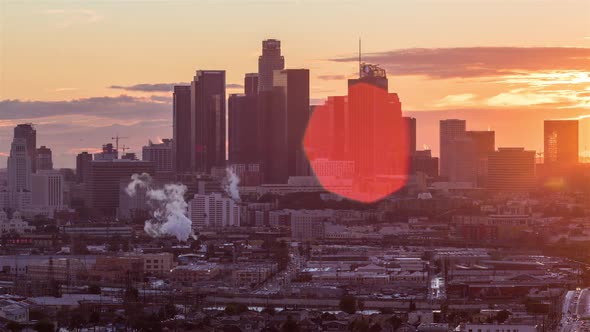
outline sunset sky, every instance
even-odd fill
[[[418,145],[429,145],[438,154],[438,119],[460,117],[467,119],[469,130],[496,130],[497,146],[522,146],[536,150],[542,149],[542,121],[546,118],[568,118],[590,114],[590,0],[363,0],[236,0],[160,1],[156,0],[98,1],[24,1],[0,0],[0,167],[5,167],[14,125],[23,122],[36,123],[39,143],[52,147],[56,167],[73,167],[78,151],[95,150],[117,133],[131,138],[121,141],[136,153],[149,140],[171,137],[171,84],[191,81],[196,69],[223,69],[227,71],[228,94],[240,92],[244,73],[256,71],[263,38],[281,39],[287,68],[309,68],[311,72],[311,92],[314,104],[329,95],[346,94],[346,79],[355,75],[359,36],[362,40],[364,61],[380,64],[387,69],[391,91],[399,94],[405,111],[418,118]],[[581,154],[590,149],[590,119],[581,121]]]

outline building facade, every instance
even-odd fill
[[[457,138],[464,137],[466,130],[466,120],[450,119],[440,121],[440,135],[439,139],[440,145],[440,156],[439,160],[440,164],[440,176],[448,178],[450,176],[451,158],[451,149],[453,141]]]
[[[36,172],[36,162],[35,164],[36,156],[36,130],[31,122],[25,124],[18,124],[14,129],[14,133],[13,138],[25,139],[26,150],[30,160],[31,160],[31,172]]]
[[[544,163],[549,164],[560,164],[564,165],[577,163],[579,160],[579,120],[544,120]]]
[[[64,209],[64,176],[58,171],[38,169],[37,173],[32,175],[32,207],[47,211],[48,215],[53,216],[54,212]]]
[[[488,160],[488,176],[487,187],[489,190],[503,192],[525,192],[530,190],[534,187],[535,179],[535,151],[528,151],[523,148],[499,148],[497,151],[491,154]]]
[[[36,150],[36,170],[53,170],[52,153],[51,149],[50,149],[45,146],[42,146]]]
[[[93,155],[85,151],[78,154],[76,158],[76,181],[79,183],[85,183],[88,181],[90,172],[90,165],[93,159]]]
[[[212,193],[207,195],[197,194],[189,201],[188,208],[188,213],[194,229],[200,229],[208,227],[216,228],[234,226],[240,226],[240,213],[238,204],[233,199],[225,197],[218,193]]]
[[[262,41],[262,54],[259,58],[258,63],[258,92],[272,91],[273,87],[273,76],[275,70],[283,70],[285,67],[285,62],[284,58],[281,54],[281,41],[274,39],[270,39]]]
[[[225,71],[221,70],[198,70],[191,85],[191,138],[192,170],[203,173],[209,173],[214,166],[224,166],[226,159],[226,124]]]
[[[191,86],[174,86],[173,101],[173,168],[175,173],[186,173],[191,171],[191,159],[193,147],[192,148],[191,133]]]
[[[118,159],[112,160],[95,160],[90,163],[90,171],[89,180],[86,186],[87,205],[91,210],[94,215],[101,215],[114,217],[119,206],[119,197],[120,183],[121,179],[126,179],[130,182],[132,174],[139,174],[146,173],[153,176],[155,173],[155,164],[151,161],[142,161]]]
[[[27,141],[23,138],[14,138],[11,146],[10,155],[8,158],[8,185],[10,190],[17,191],[25,190],[30,191],[31,187],[32,160],[27,149]]]
[[[163,139],[161,143],[154,143],[149,141],[147,146],[143,146],[142,151],[142,161],[152,161],[154,164],[156,177],[161,177],[165,178],[171,176],[173,171],[173,141],[170,139]]]

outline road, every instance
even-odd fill
[[[289,262],[286,268],[264,282],[258,287],[254,294],[261,295],[271,295],[280,293],[284,288],[289,286],[292,278],[294,278],[300,270],[305,264],[303,257],[299,253],[299,247],[292,245],[289,248]]]
[[[562,319],[560,323],[560,332],[581,332],[590,331],[590,327],[583,318],[590,318],[590,290],[586,289],[578,290],[572,291],[568,291],[565,297],[562,312]]]

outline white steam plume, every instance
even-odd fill
[[[187,204],[184,199],[184,195],[187,189],[186,186],[177,184],[167,184],[161,189],[156,189],[152,187],[152,178],[146,173],[140,174],[133,174],[130,182],[126,189],[126,193],[132,197],[138,195],[138,189],[146,190],[145,195],[146,200],[151,209],[152,219],[145,221],[144,231],[152,237],[157,237],[167,235],[175,236],[180,241],[185,241],[190,237],[194,237],[192,230],[192,223],[185,214],[187,208]]]
[[[239,193],[238,186],[240,179],[230,167],[226,168],[226,177],[227,183],[225,187],[225,189],[228,195],[235,201],[239,201],[240,197]]]

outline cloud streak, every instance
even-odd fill
[[[61,21],[57,25],[62,28],[66,28],[71,26],[85,24],[89,24],[101,21],[103,18],[103,16],[97,12],[93,10],[87,9],[50,9],[43,12],[46,15],[58,17]]]
[[[587,71],[590,66],[590,48],[574,47],[465,47],[461,48],[416,48],[395,50],[384,52],[363,54],[363,61],[379,64],[388,70],[391,75],[406,76],[423,76],[434,79],[468,78],[513,75],[536,71]],[[336,62],[355,62],[359,59],[355,57],[344,57],[329,59]]]
[[[174,90],[174,86],[181,85],[189,85],[192,83],[183,82],[179,83],[143,83],[132,85],[124,86],[126,85],[112,85],[107,88],[116,89],[128,91],[139,92],[152,92],[156,93],[161,92],[171,92]],[[245,87],[240,84],[230,83],[225,85],[227,89],[240,89]]]
[[[38,101],[6,100],[0,101],[0,120],[33,119],[63,115],[77,116],[84,115],[99,117],[110,117],[118,119],[149,119],[167,117],[171,115],[171,108],[169,103],[159,100],[156,102],[150,98],[142,98],[125,95],[121,95],[116,97],[96,97],[77,99],[66,101]]]

